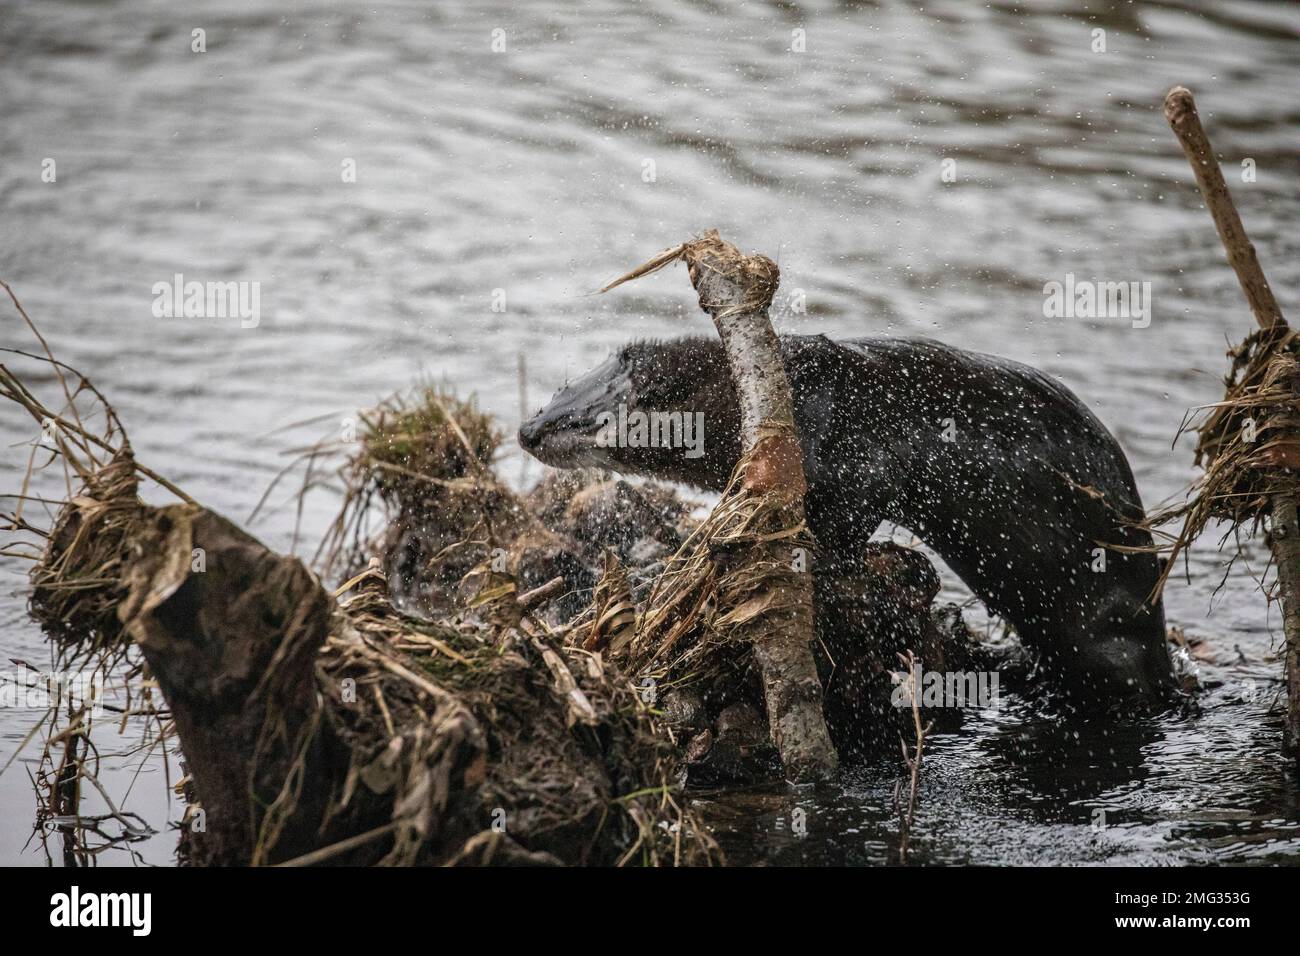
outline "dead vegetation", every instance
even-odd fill
[[[52,468],[66,468],[68,493],[44,523],[22,513],[23,498],[5,518],[8,527],[42,543],[33,563],[32,613],[54,640],[60,665],[116,669],[137,689],[158,686],[148,711],[184,753],[189,776],[179,787],[194,796],[182,842],[182,857],[191,863],[590,864],[688,864],[714,860],[713,843],[679,803],[679,761],[654,712],[623,676],[589,651],[566,645],[542,617],[542,607],[561,593],[552,583],[529,594],[516,588],[522,538],[532,535],[554,548],[558,540],[493,475],[487,462],[497,439],[488,420],[442,394],[426,393],[422,406],[388,404],[362,435],[362,454],[345,465],[349,491],[330,546],[346,556],[371,495],[401,516],[437,503],[437,537],[420,542],[429,559],[413,568],[423,594],[437,594],[408,615],[391,603],[384,571],[368,567],[331,595],[299,560],[274,553],[233,524],[190,501],[152,508],[138,497],[141,473],[110,404],[88,388],[62,386],[71,406],[91,395],[110,429],[101,437],[45,406],[6,368],[0,370],[0,396],[19,403],[53,438],[45,454],[34,452],[32,480]],[[81,701],[46,738],[47,812],[37,825],[76,821],[75,798],[83,781],[94,784],[90,708]],[[468,551],[489,578],[484,589],[444,588],[446,553]],[[494,571],[491,545],[515,547],[513,565]]]
[[[1237,529],[1256,532],[1271,511],[1272,497],[1280,482],[1285,482],[1290,472],[1300,466],[1300,337],[1288,327],[1259,329],[1227,352],[1231,368],[1224,379],[1225,399],[1201,410],[1200,414],[1185,420],[1178,433],[1196,431],[1195,462],[1204,471],[1184,501],[1150,517],[1148,524],[1153,527],[1176,521],[1182,525],[1171,546],[1166,576],[1176,568],[1176,561],[1212,522],[1228,522],[1228,534]]]

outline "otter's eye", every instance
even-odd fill
[[[667,404],[669,399],[668,390],[660,383],[647,383],[634,391],[639,405],[650,407],[659,407]]]
[[[637,404],[649,408],[666,408],[678,406],[691,392],[690,383],[681,381],[680,376],[657,376],[646,375],[638,377],[631,391]]]

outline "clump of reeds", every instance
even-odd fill
[[[500,499],[501,486],[489,467],[502,439],[491,417],[478,409],[473,399],[462,400],[446,389],[426,386],[391,396],[373,408],[359,413],[357,434],[321,442],[299,455],[308,464],[302,490],[310,488],[321,461],[343,459],[334,467],[344,497],[337,516],[321,543],[315,558],[323,570],[352,574],[364,567],[371,552],[381,549],[370,540],[377,522],[393,538],[395,528],[423,518],[444,519],[458,526],[477,524],[491,514],[476,514],[466,523],[465,509],[477,511]],[[383,510],[378,514],[373,506],[376,497]]]
[[[370,479],[389,504],[396,505],[436,488],[461,488],[453,483],[463,479],[495,481],[495,477],[484,472],[493,459],[503,439],[492,417],[478,409],[474,399],[462,400],[449,391],[426,386],[409,394],[396,396],[360,416],[363,425],[358,452],[348,465],[361,479]]]
[[[13,504],[0,512],[0,526],[18,536],[3,547],[3,555],[31,561],[29,611],[54,645],[53,675],[19,661],[42,676],[50,695],[50,705],[27,738],[40,737],[44,747],[31,775],[38,797],[36,828],[43,847],[51,826],[63,836],[65,864],[84,865],[104,850],[145,838],[153,832],[136,814],[116,806],[96,777],[102,757],[90,733],[105,709],[114,721],[135,718],[142,730],[136,753],[163,747],[172,732],[160,700],[148,685],[143,664],[125,633],[117,612],[126,592],[124,576],[145,509],[139,497],[140,479],[148,479],[185,501],[190,499],[171,482],[137,462],[114,408],[84,375],[54,358],[45,340],[7,283],[0,284],[40,348],[39,354],[9,347],[0,351],[49,370],[27,378],[53,385],[42,395],[6,364],[0,364],[0,398],[25,412],[32,424],[29,458],[18,493],[3,496]],[[87,815],[81,808],[81,794],[92,788],[99,793],[107,812]],[[75,696],[61,678],[76,676],[92,697]],[[40,491],[51,486],[62,488],[58,497]],[[111,689],[115,703],[104,702]]]
[[[8,367],[0,363],[0,397],[25,411],[32,421],[31,451],[19,494],[10,496],[14,506],[0,517],[8,529],[42,541],[44,551],[32,567],[31,613],[56,644],[62,663],[102,658],[106,664],[118,658],[125,648],[115,610],[122,595],[120,577],[124,556],[142,508],[138,495],[140,475],[147,475],[183,498],[184,493],[136,462],[114,408],[84,376],[53,358],[44,340],[9,287],[0,283],[43,350],[42,356],[11,348],[2,350],[20,358],[40,362],[50,369],[59,391],[53,399],[38,396]],[[30,494],[41,478],[51,475],[59,479],[65,496],[58,501]],[[32,518],[33,511],[45,514],[45,523]],[[6,552],[34,560],[34,553]],[[95,406],[92,414],[77,403]]]

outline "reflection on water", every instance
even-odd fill
[[[242,520],[283,460],[281,452],[422,373],[448,378],[512,425],[518,418],[516,355],[527,354],[532,405],[629,338],[705,330],[683,277],[670,271],[607,297],[588,293],[646,255],[708,227],[779,258],[784,282],[776,319],[789,331],[925,334],[1032,363],[1064,379],[1122,439],[1148,503],[1168,497],[1192,476],[1188,447],[1168,447],[1185,410],[1219,397],[1224,345],[1251,322],[1158,104],[1175,81],[1193,86],[1274,289],[1288,303],[1300,288],[1300,239],[1292,226],[1300,176],[1296,6],[1264,3],[1114,2],[753,3],[739,7],[669,1],[523,7],[506,3],[83,3],[43,0],[0,9],[3,122],[0,126],[0,276],[15,284],[59,355],[85,371],[115,400],[141,457],[212,506]],[[1221,562],[1205,550],[1168,593],[1169,620],[1210,637],[1218,660],[1200,665],[1208,690],[1200,716],[1110,727],[1061,726],[1014,705],[937,740],[927,761],[914,862],[1276,861],[1298,854],[1296,792],[1278,756],[1273,617],[1242,568],[1215,598]],[[891,859],[893,769],[864,769],[833,793],[782,795],[807,807],[808,836],[777,828],[767,798],[732,805],[727,843],[748,859],[879,862]],[[1153,283],[1153,323],[1043,317],[1042,286],[1066,276]],[[261,322],[154,318],[151,288],[174,277],[260,282]],[[32,802],[20,761],[0,779],[0,861],[40,862],[25,843]],[[5,655],[44,660],[41,639],[24,620],[21,565],[4,564],[0,610]],[[9,489],[26,460],[27,425],[1,407],[0,481]],[[255,529],[271,546],[289,546],[294,516],[285,508]],[[160,769],[149,761],[132,797],[163,820],[179,808],[148,803]],[[0,729],[6,760],[35,718],[3,712]],[[333,504],[321,495],[304,520],[321,528]],[[150,841],[147,859],[166,862],[171,835]],[[1236,185],[1242,160],[1253,160],[1257,181]],[[191,53],[193,30],[205,30],[207,52]],[[1262,683],[1249,701],[1239,691],[1248,675]],[[56,182],[42,182],[43,160],[55,160]]]

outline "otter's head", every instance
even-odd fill
[[[720,343],[702,337],[663,342],[642,341],[629,344],[601,365],[559,391],[549,404],[519,429],[520,446],[546,464],[561,468],[595,467],[717,489],[724,485],[739,454],[739,411]]]

